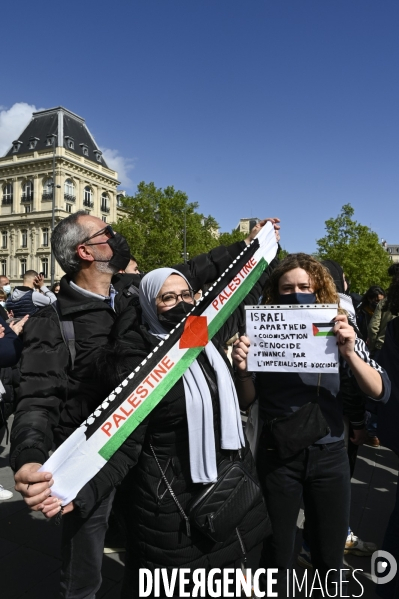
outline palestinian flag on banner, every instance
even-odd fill
[[[154,349],[142,362],[99,406],[94,412],[52,455],[39,470],[53,473],[52,493],[66,504],[74,499],[79,491],[106,463],[127,438],[163,398],[238,306],[276,255],[277,249],[273,225],[267,223],[252,242],[232,263],[181,323],[161,342]]]
[[[334,323],[328,322],[330,323],[313,323],[312,326],[313,331],[313,335],[317,337],[334,336],[333,327],[334,327]]]

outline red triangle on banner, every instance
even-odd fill
[[[207,318],[206,316],[188,316],[187,320],[186,320],[183,333],[180,339],[179,346],[181,349],[198,347],[204,347],[209,341],[208,335]]]
[[[316,336],[317,336],[318,332],[319,334],[319,329],[317,328],[315,324],[312,324],[313,331],[313,335]]]

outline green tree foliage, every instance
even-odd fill
[[[189,202],[185,192],[177,191],[171,186],[164,189],[158,188],[152,183],[141,182],[135,195],[123,198],[123,206],[126,210],[126,216],[115,225],[115,229],[125,236],[141,270],[146,271],[183,262],[184,236],[184,224],[186,220],[186,247],[189,258],[208,251],[224,242],[217,236],[218,224],[212,216],[205,216],[197,212],[198,204]]]
[[[288,251],[284,249],[280,249],[280,250],[277,257],[278,257],[279,260],[283,260],[285,258],[289,255],[289,253]]]
[[[320,259],[331,259],[337,261],[343,268],[347,278],[351,283],[351,290],[362,294],[372,285],[379,285],[384,288],[388,286],[390,281],[387,271],[391,263],[389,256],[379,242],[378,235],[368,227],[359,223],[353,219],[354,209],[350,204],[345,204],[337,218],[331,218],[325,221],[326,235],[317,241],[318,250],[317,254]]]

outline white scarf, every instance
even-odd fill
[[[188,426],[191,476],[194,483],[210,483],[217,481],[217,470],[212,401],[210,390],[200,365],[196,359],[183,375]],[[228,450],[237,450],[245,446],[245,442],[238,402],[235,387],[228,368],[225,362],[211,341],[203,348],[216,376],[220,408],[221,432],[221,448]],[[148,273],[141,281],[139,292],[139,298],[143,313],[143,319],[149,326],[150,333],[159,338],[164,339],[168,334],[159,321],[157,312],[156,299],[166,279],[171,275],[175,274],[181,276],[190,288],[188,281],[180,272],[170,268],[161,268]]]

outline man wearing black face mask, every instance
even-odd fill
[[[17,409],[11,436],[10,462],[15,474],[16,487],[32,510],[40,511],[44,501],[51,493],[52,473],[38,472],[53,445],[58,446],[89,416],[104,399],[104,391],[100,382],[93,377],[93,364],[96,350],[108,342],[112,326],[118,316],[124,315],[134,333],[134,323],[141,324],[140,310],[137,305],[137,296],[129,291],[132,281],[128,277],[136,277],[134,285],[139,285],[140,277],[136,275],[115,276],[118,271],[126,268],[130,259],[130,249],[125,239],[97,218],[80,211],[62,220],[54,229],[51,241],[54,255],[66,274],[61,280],[56,309],[50,306],[43,308],[30,319],[25,331]],[[92,599],[101,585],[101,567],[105,533],[113,497],[112,493],[109,498],[97,504],[95,510],[84,522],[65,506],[63,522],[63,562],[61,574],[61,597],[65,599]],[[222,246],[205,255],[199,256],[181,267],[182,272],[187,273],[195,289],[218,278],[236,256],[242,251],[244,241],[226,248]],[[258,225],[247,240],[252,239],[262,225]],[[278,219],[273,219],[278,230]]]

